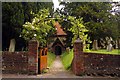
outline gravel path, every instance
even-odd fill
[[[72,72],[68,71],[65,70],[60,58],[60,56],[57,56],[55,60],[51,66],[48,72],[48,73],[41,75],[41,77],[46,78],[74,78],[79,76],[75,76]]]

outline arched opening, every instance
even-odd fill
[[[56,46],[55,49],[55,54],[57,55],[61,55],[62,51],[61,47],[60,46]]]

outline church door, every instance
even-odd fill
[[[61,55],[62,51],[61,47],[60,46],[56,46],[55,49],[55,54],[57,55]]]

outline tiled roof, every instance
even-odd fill
[[[61,26],[58,22],[57,20],[54,25],[54,26],[56,29],[57,30],[56,35],[67,35],[63,30],[61,27]]]

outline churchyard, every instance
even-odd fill
[[[42,77],[46,77],[51,78],[55,77],[67,76],[67,78],[72,77],[84,77],[89,76],[94,78],[97,77],[107,77],[119,78],[120,76],[120,19],[120,13],[112,9],[117,6],[119,7],[119,3],[103,3],[105,2],[95,3],[94,2],[90,3],[87,2],[83,3],[80,2],[78,3],[69,2],[63,3],[61,1],[61,5],[64,5],[64,8],[60,10],[60,9],[52,8],[53,4],[51,3],[43,3],[39,2],[37,3],[22,2],[18,3],[3,3],[2,8],[3,12],[3,27],[2,34],[3,38],[2,47],[2,61],[1,59],[2,67],[2,75],[11,74],[18,74],[30,76],[35,76],[39,75]],[[72,71],[72,74],[68,73]],[[7,11],[11,13],[7,13]]]

